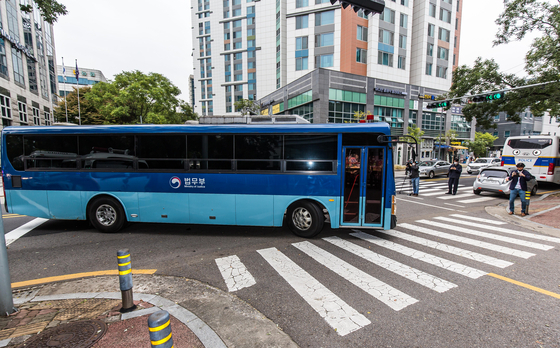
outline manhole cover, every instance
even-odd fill
[[[85,320],[62,324],[58,326],[47,330],[28,340],[18,347],[35,348],[86,348],[91,346],[104,336],[107,330],[106,324],[99,320]]]

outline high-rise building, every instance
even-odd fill
[[[52,25],[44,21],[36,4],[31,0],[6,0],[0,2],[0,109],[2,120],[2,127],[13,125],[51,125],[53,120],[52,108],[57,102],[57,92],[56,61],[54,35]],[[20,5],[32,5],[32,13],[25,12],[20,9]]]
[[[366,16],[360,10],[357,14],[349,7],[345,9],[338,2],[334,5],[328,0],[277,0],[273,1],[235,0],[192,0],[195,102],[195,111],[202,116],[234,112],[234,101],[241,99],[256,100],[288,85],[317,68],[322,68],[404,84],[408,84],[439,91],[447,91],[451,85],[452,72],[458,61],[460,36],[461,0],[386,0],[384,13]]]

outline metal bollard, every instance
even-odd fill
[[[171,327],[170,322],[170,316],[168,312],[163,310],[151,314],[148,319],[148,326],[151,344],[151,348],[173,348],[174,344],[173,343]]]
[[[529,207],[530,203],[531,191],[525,191],[526,208],[525,214],[526,213],[528,216],[529,212]]]
[[[129,249],[117,250],[118,266],[120,287],[122,295],[122,307],[119,312],[123,313],[130,312],[136,309],[136,305],[134,305],[133,298],[133,290],[132,292],[133,285],[132,276],[131,259]]]

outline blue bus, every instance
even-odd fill
[[[74,220],[89,220],[94,227],[103,232],[116,232],[129,222],[171,223],[258,226],[287,226],[298,236],[313,237],[321,231],[325,223],[330,223],[331,228],[357,227],[390,229],[396,225],[395,186],[389,125],[385,123],[356,124],[226,125],[170,125],[7,127],[2,132],[2,175],[5,193],[5,209],[12,213],[51,219]]]

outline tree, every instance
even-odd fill
[[[58,17],[67,14],[66,6],[57,2],[56,0],[34,0],[44,20],[49,23],[53,24],[57,21]],[[20,9],[25,12],[32,13],[34,7],[30,4],[26,5],[20,3]]]
[[[420,129],[417,125],[413,124],[413,125],[408,127],[407,130],[408,135],[416,140],[417,143],[419,144],[423,142],[422,136],[423,136],[425,132]],[[413,143],[413,141],[412,140],[408,140],[409,143]]]
[[[235,101],[234,105],[236,111],[240,111],[242,116],[249,115],[256,115],[260,114],[260,110],[261,106],[256,102],[252,100],[244,99],[240,99],[242,100]]]
[[[358,122],[361,120],[366,120],[367,115],[371,115],[372,114],[369,110],[365,112],[361,111],[355,111],[353,115],[353,116],[357,123]]]
[[[86,95],[86,99],[92,103],[103,118],[105,124],[124,124],[147,123],[161,124],[170,123],[183,123],[188,119],[197,119],[196,115],[188,105],[176,97],[182,92],[161,74],[151,73],[147,75],[139,71],[123,72],[115,76],[115,81],[107,83],[101,82],[96,84],[91,88],[91,92]]]
[[[68,112],[68,122],[78,124],[80,123],[79,118],[80,114],[81,124],[88,125],[96,125],[103,124],[105,121],[95,106],[86,97],[87,94],[91,93],[91,88],[87,87],[82,87],[80,90],[80,112],[78,112],[78,96],[76,88],[66,96],[66,106],[64,100],[60,101],[57,106],[54,107],[54,118],[55,122],[66,122],[66,107]]]
[[[494,41],[494,46],[507,43],[513,40],[521,40],[528,34],[534,32],[542,33],[541,37],[535,39],[525,57],[526,61],[525,70],[527,77],[521,77],[499,71],[499,65],[493,60],[483,60],[479,57],[472,68],[465,65],[458,67],[453,74],[453,84],[449,93],[445,98],[454,98],[486,92],[509,89],[537,84],[543,84],[537,86],[507,91],[503,99],[487,102],[467,104],[463,109],[463,113],[468,121],[476,119],[478,125],[484,128],[493,128],[495,124],[492,117],[501,112],[506,112],[513,121],[519,123],[521,119],[519,115],[529,107],[535,116],[542,116],[546,110],[553,116],[560,116],[560,37],[560,3],[553,4],[547,0],[512,0],[505,2],[505,10],[495,22],[499,25],[499,30]]]
[[[473,152],[476,157],[486,156],[487,150],[492,148],[494,141],[499,138],[489,133],[475,132],[475,141],[468,141],[467,146],[471,152]]]

